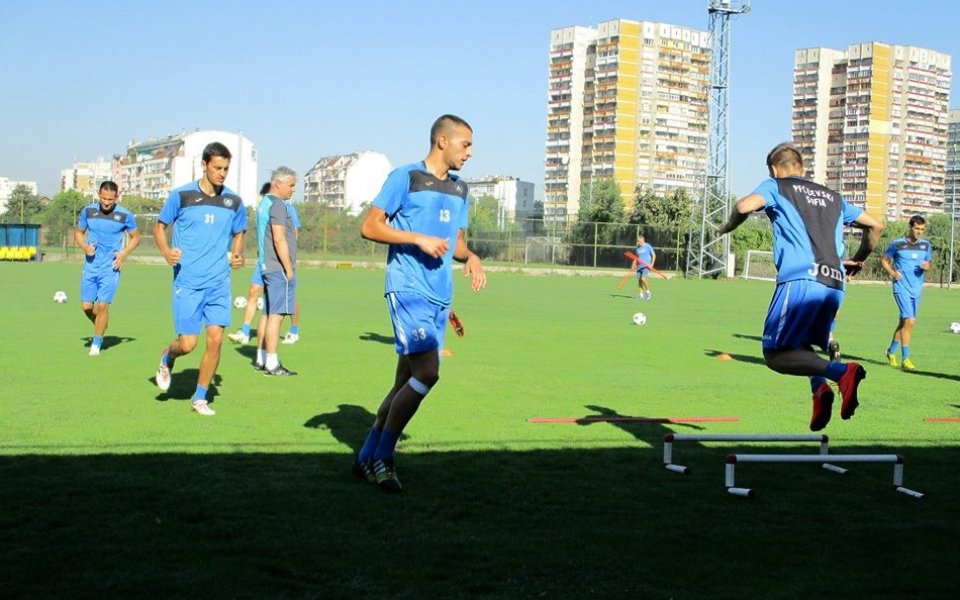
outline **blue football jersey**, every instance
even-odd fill
[[[451,173],[448,179],[440,180],[430,173],[422,161],[400,167],[392,171],[372,204],[387,213],[389,224],[395,229],[448,239],[450,248],[442,257],[435,258],[424,253],[415,245],[391,244],[388,253],[385,292],[415,292],[444,307],[450,307],[453,289],[452,263],[458,232],[468,226],[468,197],[467,184]]]
[[[634,252],[636,257],[644,262],[635,266],[638,270],[647,268],[652,266],[654,251],[653,247],[649,243],[645,243],[636,247]]]
[[[173,227],[172,248],[178,248],[183,252],[180,261],[174,268],[174,284],[189,289],[202,289],[219,282],[229,275],[230,267],[227,253],[230,249],[233,235],[245,231],[247,226],[247,219],[241,198],[224,186],[217,195],[208,196],[199,188],[199,182],[195,181],[171,191],[158,217],[160,222]]]
[[[893,286],[894,292],[915,296],[919,296],[923,285],[926,271],[919,266],[922,261],[932,261],[932,245],[927,239],[919,239],[915,244],[911,244],[905,236],[891,242],[887,248],[885,254],[891,261],[895,271],[899,271],[902,275],[901,279],[894,281]]]
[[[134,215],[128,210],[116,204],[110,213],[103,213],[98,202],[94,202],[84,207],[80,212],[77,228],[87,232],[87,244],[95,244],[95,255],[91,257],[87,255],[84,270],[89,273],[100,273],[112,271],[116,252],[122,251],[125,232],[135,231],[137,227]]]
[[[844,289],[845,273],[841,259],[844,253],[843,226],[851,224],[862,214],[863,210],[847,203],[838,193],[817,183],[796,177],[767,179],[752,192],[764,198],[764,210],[772,222],[774,237],[774,261],[778,271],[777,283],[800,279],[814,280],[834,289]]]

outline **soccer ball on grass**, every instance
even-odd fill
[[[245,308],[247,304],[247,300],[245,296],[236,296],[233,303],[236,309],[241,309]]]
[[[646,314],[639,312],[634,314],[632,318],[632,322],[636,325],[644,325],[647,320]]]
[[[62,291],[56,291],[53,296],[53,301],[56,303],[65,303],[67,300],[67,296],[66,292]]]
[[[950,331],[955,334],[960,334],[960,322],[952,322],[949,326],[949,331]]]

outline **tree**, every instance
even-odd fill
[[[65,246],[70,243],[67,236],[78,221],[79,210],[89,202],[79,191],[71,189],[55,194],[48,205],[44,209],[42,217],[42,223],[46,229],[45,236],[48,244],[61,244]]]
[[[581,201],[576,223],[572,226],[568,235],[568,240],[572,245],[571,260],[574,264],[583,265],[614,264],[622,262],[622,252],[623,240],[632,228],[625,225],[625,210],[620,190],[615,180],[610,177],[593,181],[591,185],[585,184],[581,185]],[[597,251],[596,247],[607,247],[602,251]]]
[[[635,191],[635,202],[629,218],[630,223],[646,225],[658,228],[663,228],[675,230],[685,230],[689,227],[692,199],[685,188],[676,188],[663,197],[657,195],[652,189],[645,186],[638,185]]]
[[[39,196],[34,194],[29,187],[23,184],[18,184],[13,190],[7,202],[6,210],[0,217],[0,222],[7,224],[18,223],[35,223],[39,222],[39,216],[43,210],[43,204]]]

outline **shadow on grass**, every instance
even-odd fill
[[[117,346],[123,343],[127,343],[136,341],[136,338],[132,337],[107,335],[102,338],[101,350],[104,351],[115,346]],[[92,336],[82,337],[84,347],[89,347],[92,342]]]
[[[384,344],[394,344],[394,336],[385,336],[381,334],[372,332],[366,332],[357,337],[363,341],[369,341],[376,342]]]
[[[747,334],[733,333],[732,336],[733,337],[741,339],[754,340],[752,341],[762,342],[762,336]]]
[[[755,356],[739,354],[733,354],[727,353],[714,349],[705,349],[704,352],[707,356],[716,358],[722,355],[728,355],[732,360],[759,365],[766,367],[766,364],[763,358]]]
[[[179,372],[175,367],[171,375],[170,387],[166,392],[160,391],[154,399],[161,402],[171,400],[190,400],[196,389],[199,372],[198,368],[190,368]],[[207,400],[212,405],[219,393],[217,386],[221,385],[222,381],[221,375],[215,372],[207,392]],[[156,386],[156,377],[152,376],[148,380],[152,386]]]
[[[928,494],[921,501],[892,491],[890,464],[855,464],[844,477],[810,465],[742,465],[737,472],[737,483],[757,490],[754,500],[732,497],[723,488],[723,459],[730,449],[689,444],[680,449],[693,474],[684,476],[664,471],[656,440],[667,428],[646,425],[630,431],[653,447],[585,448],[400,453],[397,460],[404,493],[392,497],[350,475],[349,453],[184,453],[0,456],[0,564],[5,598],[588,598],[953,598],[960,581],[953,554],[960,529],[956,499],[960,494],[960,480],[944,475],[948,466],[960,463],[958,447],[894,449],[833,445],[832,453],[906,452],[905,485]],[[329,419],[331,430],[350,438],[371,415],[348,406]],[[752,445],[750,452],[778,452],[785,448]]]
[[[375,414],[360,406],[345,404],[340,404],[335,412],[320,414],[310,418],[304,423],[304,427],[329,430],[331,435],[340,443],[350,448],[355,455],[360,450],[375,419]],[[407,435],[402,433],[400,437],[400,442],[409,439]]]

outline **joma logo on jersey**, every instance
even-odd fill
[[[832,279],[836,281],[843,281],[844,275],[842,271],[828,265],[813,262],[811,268],[807,273],[812,276],[820,276]]]

